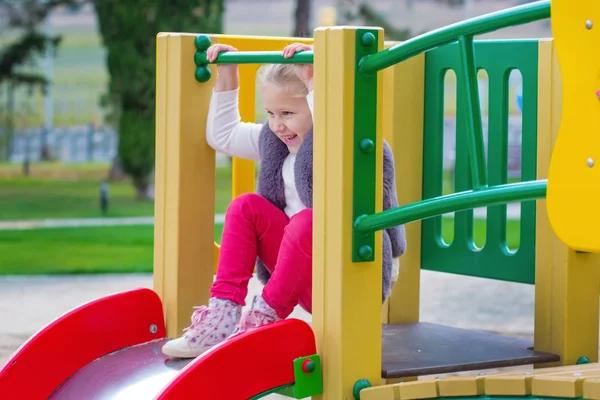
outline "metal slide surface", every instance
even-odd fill
[[[53,400],[81,400],[83,397],[88,400],[142,400],[155,398],[164,388],[192,359],[170,360],[161,353],[161,347],[168,339],[159,339],[112,353],[95,360],[82,368],[65,381],[48,399]]]

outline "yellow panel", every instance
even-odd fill
[[[532,380],[537,377],[556,376],[571,376],[575,373],[594,374],[600,371],[600,366],[596,363],[590,364],[574,365],[544,368],[540,368],[532,370],[498,374],[487,376],[485,380],[485,393],[489,395],[500,395],[511,396],[528,395],[532,393]]]
[[[583,386],[583,398],[591,400],[600,400],[600,379],[589,379],[584,381]]]
[[[430,381],[423,381],[409,382],[395,385],[400,391],[400,399],[402,400],[419,399],[434,398],[439,396],[437,381],[432,380]]]
[[[503,376],[505,375],[489,376],[485,379],[485,393],[489,395],[523,396],[531,393],[531,382],[533,375],[528,375],[524,374],[519,375]]]
[[[397,386],[391,385],[386,385],[384,386],[378,386],[365,389],[360,391],[360,400],[399,400],[399,390],[397,390]]]
[[[548,377],[539,377],[532,380],[532,394],[536,396],[549,396],[565,398],[570,398],[581,397],[583,390],[583,378],[574,376],[568,377],[546,376]]]
[[[405,205],[422,200],[423,133],[424,103],[425,59],[424,55],[419,55],[383,71],[385,82],[383,93],[384,99],[382,103],[384,136],[394,153],[396,176],[396,185],[399,205]],[[400,258],[400,274],[390,296],[389,323],[402,323],[419,322],[420,273],[421,259],[421,222],[415,222],[406,225],[407,252]]]
[[[537,179],[547,179],[552,149],[557,135],[560,120],[561,100],[561,88],[560,73],[553,45],[552,38],[539,41],[538,60],[538,105],[537,164]],[[550,226],[547,214],[545,200],[537,200],[536,205],[536,245],[535,312],[534,345],[540,351],[552,352],[552,273],[553,265],[556,264],[551,255],[553,245],[565,249],[564,244],[557,240]]]
[[[321,358],[330,356],[324,343],[320,338],[331,328],[325,314],[326,304],[325,290],[326,286],[325,278],[326,252],[325,212],[326,176],[324,172],[326,167],[326,139],[324,134],[315,134],[313,138],[313,256],[312,310],[312,327],[315,332],[317,343],[317,350]],[[327,86],[328,66],[327,49],[328,45],[326,28],[317,28],[314,33],[315,40],[314,49],[315,54],[314,61],[314,69],[316,73],[314,77],[314,131],[323,132],[326,128],[328,109]],[[313,400],[323,399],[322,395],[313,396]],[[327,372],[327,367],[322,370]]]
[[[154,287],[162,300],[166,318],[168,337],[179,336],[183,328],[189,325],[193,305],[207,303],[209,288],[213,280],[212,258],[205,256],[214,252],[213,228],[214,224],[215,152],[206,144],[205,135],[206,118],[212,87],[212,83],[200,84],[194,78],[194,65],[189,56],[195,53],[194,35],[171,33],[158,34],[157,41],[156,168],[157,173],[155,214],[157,218],[155,232]]]
[[[598,295],[600,263],[600,256],[592,254],[579,254],[562,243],[551,229],[546,213],[546,201],[537,201],[536,240],[535,345],[537,350],[555,353],[561,356],[561,364],[574,364],[579,357],[586,356],[592,361],[598,361],[598,328],[599,322]],[[557,57],[552,45],[552,41],[541,41],[540,46],[540,64],[538,136],[538,179],[547,178],[551,149],[555,146],[561,116],[560,111],[562,103],[562,88]]]
[[[323,372],[323,400],[351,398],[353,385],[359,379],[365,379],[377,384],[381,378],[381,325],[380,320],[381,294],[381,232],[375,234],[375,258],[373,262],[353,263],[351,257],[352,234],[353,143],[355,41],[356,27],[333,27],[315,30],[315,92],[314,193],[314,215],[315,233],[323,228],[324,236],[316,234],[313,239],[313,284],[314,290],[313,324],[319,351],[327,368]],[[376,211],[380,211],[382,206],[382,156],[378,151],[376,182]],[[376,146],[382,146],[381,113],[378,113],[378,132]],[[383,48],[383,34],[381,30],[378,48]],[[378,100],[380,101],[382,82],[379,78]]]
[[[474,376],[472,377],[450,377],[441,379],[437,381],[438,388],[440,397],[451,396],[474,396],[484,394],[484,376]]]
[[[552,22],[552,29],[563,81],[563,109],[559,137],[554,148],[549,174],[547,197],[548,214],[553,228],[560,239],[574,249],[591,252],[600,252],[600,237],[597,233],[597,228],[600,224],[600,213],[597,208],[600,201],[600,102],[597,92],[600,88],[600,53],[597,49],[600,42],[600,3],[596,0],[578,0],[575,7],[572,0],[553,0],[551,4]]]
[[[374,387],[363,390],[360,393],[361,400],[405,400],[424,399],[440,397],[440,395],[436,381],[417,381],[413,382],[405,382],[397,384],[390,384],[382,386]]]

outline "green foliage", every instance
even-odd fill
[[[108,92],[102,101],[108,112],[107,120],[118,127],[119,136],[119,160],[125,172],[131,176],[139,194],[144,193],[149,181],[149,176],[153,169],[154,157],[155,80],[155,67],[156,35],[161,32],[197,32],[222,33],[222,18],[224,11],[224,0],[141,0],[133,2],[127,2],[119,0],[95,0],[95,4],[100,30],[107,53],[107,66],[110,76]]]
[[[391,24],[386,16],[378,12],[372,7],[370,3],[364,0],[350,0],[342,0],[340,6],[341,14],[344,24],[348,24],[368,26],[375,26],[382,27],[384,30],[386,40],[403,41],[409,38],[411,33],[409,29],[399,28],[396,27]]]

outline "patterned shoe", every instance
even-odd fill
[[[281,320],[278,316],[274,309],[271,308],[260,295],[254,297],[251,307],[243,312],[236,328],[230,337],[240,334],[258,327],[267,324]]]
[[[194,358],[200,355],[209,349],[225,340],[233,331],[240,319],[241,311],[241,306],[230,301],[216,298],[210,298],[208,307],[204,306],[196,307],[191,319],[192,323],[190,327],[184,329],[185,333],[182,337],[166,342],[162,348],[163,354],[169,357],[176,358]]]

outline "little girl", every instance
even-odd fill
[[[265,109],[268,115],[268,124],[241,123],[238,107],[238,65],[217,64],[218,75],[209,107],[206,137],[208,144],[217,151],[236,157],[254,160],[260,163],[257,192],[239,196],[232,201],[226,213],[216,277],[211,289],[208,306],[195,307],[191,320],[191,325],[180,338],[167,342],[161,351],[169,357],[194,358],[232,335],[288,317],[297,304],[311,313],[312,287],[312,147],[313,65],[274,64],[265,69],[260,88]],[[403,226],[386,229],[383,236],[383,257],[382,302],[390,295],[392,282],[397,278],[398,258],[405,252],[405,234]],[[384,148],[384,210],[397,206],[392,152],[386,144]],[[259,280],[265,285],[261,295],[254,297],[251,307],[242,313],[248,288],[255,266]],[[212,62],[221,51],[238,51],[226,44],[214,44],[207,51],[207,59]],[[312,49],[307,45],[295,43],[283,49],[283,56],[288,58],[299,51]]]

